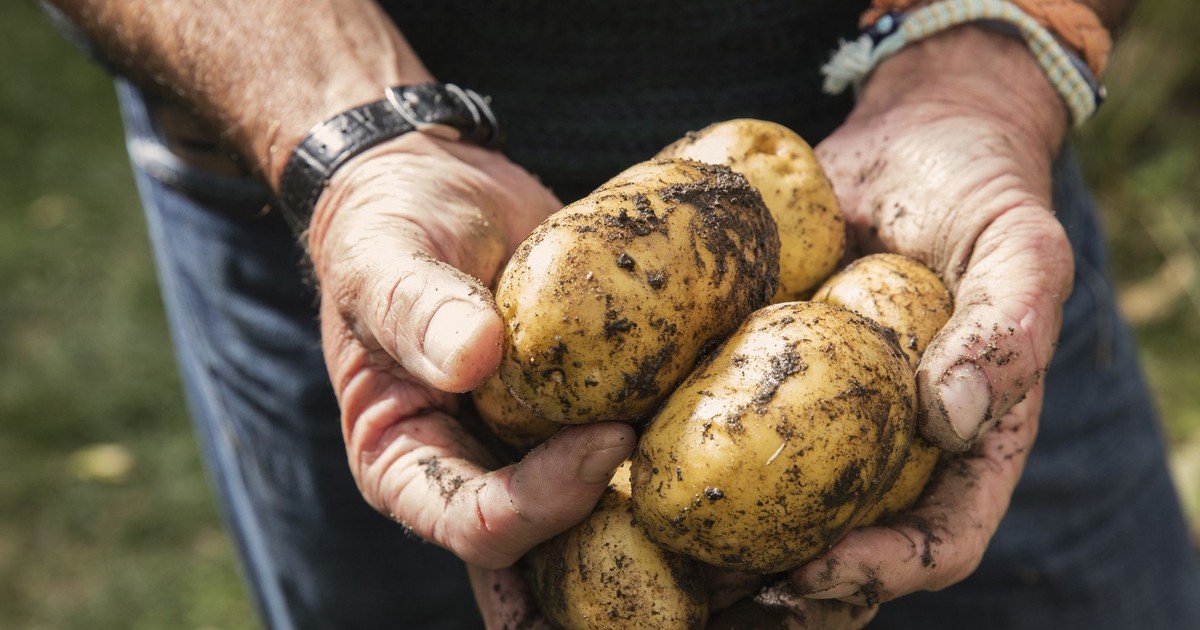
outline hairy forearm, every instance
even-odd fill
[[[87,35],[100,54],[117,69],[141,85],[179,98],[216,125],[232,144],[242,150],[272,182],[276,182],[287,155],[313,124],[358,104],[378,99],[386,86],[429,80],[429,74],[392,24],[372,0],[77,0],[50,0]]]

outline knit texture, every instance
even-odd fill
[[[508,132],[507,154],[549,184],[565,202],[580,198],[617,172],[648,157],[687,132],[721,120],[739,117],[763,118],[787,125],[815,144],[843,120],[852,104],[851,98],[822,95],[819,69],[841,37],[854,31],[861,4],[831,2],[692,0],[638,2],[631,0],[516,0],[502,3],[479,0],[442,0],[422,3],[398,0],[383,4],[437,79],[457,83],[493,97],[493,104]]]

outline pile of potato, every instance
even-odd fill
[[[530,581],[546,616],[565,628],[699,628],[708,622],[704,564],[761,575],[783,572],[816,558],[848,531],[909,507],[920,495],[940,452],[915,435],[916,361],[953,309],[949,295],[936,276],[917,262],[890,253],[860,258],[832,277],[845,253],[845,226],[836,198],[809,145],[787,128],[757,120],[733,120],[691,134],[550,217],[520,246],[496,285],[496,299],[506,323],[506,352],[498,373],[473,395],[480,415],[498,437],[521,451],[533,447],[566,423],[625,421],[641,427],[632,463],[622,468],[590,518],[530,553]]]

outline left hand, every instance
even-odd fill
[[[855,112],[817,150],[841,200],[858,254],[888,250],[914,257],[938,273],[954,296],[955,314],[927,350],[918,370],[920,433],[940,447],[960,453],[945,458],[917,507],[888,524],[854,530],[822,557],[791,572],[792,581],[805,597],[872,605],[919,590],[938,590],[966,578],[978,565],[989,540],[1003,517],[1035,436],[1042,399],[1041,379],[1048,367],[1061,324],[1061,311],[1073,283],[1072,249],[1051,208],[1051,167],[1067,125],[1065,107],[1021,41],[973,27],[962,27],[912,46],[881,64],[863,88]]]

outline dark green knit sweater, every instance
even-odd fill
[[[740,1],[736,0],[515,0],[510,2],[475,0],[384,0],[383,4],[435,76],[491,95],[509,131],[508,155],[550,184],[564,201],[575,200],[618,171],[649,156],[684,133],[716,121],[739,117],[764,118],[790,126],[814,144],[840,122],[849,108],[849,100],[821,94],[819,68],[839,40],[855,34],[855,19],[866,3],[801,0]]]

